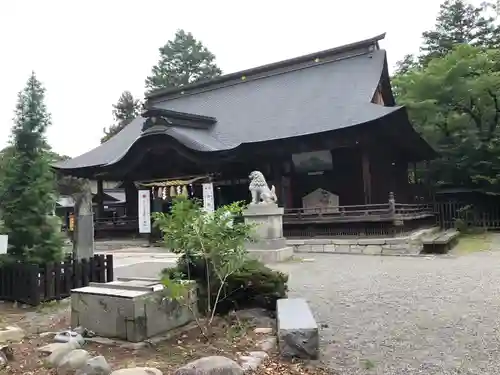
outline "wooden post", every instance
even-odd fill
[[[364,199],[364,203],[367,204],[371,204],[372,201],[371,196],[371,180],[370,163],[369,154],[364,148],[362,151],[362,171],[363,181]]]
[[[110,282],[114,281],[114,268],[113,255],[107,255],[106,258],[106,282]]]
[[[97,207],[96,218],[102,218],[104,215],[104,206],[103,201],[104,197],[103,180],[98,178],[97,183],[97,193],[96,197],[97,203]]]

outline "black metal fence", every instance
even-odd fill
[[[46,302],[63,299],[69,297],[71,289],[88,286],[90,282],[103,283],[113,281],[113,255],[96,255],[92,258],[77,260],[68,257],[64,262],[50,263],[43,265],[20,263],[7,263],[0,265],[0,300],[9,301],[15,301],[34,306]]]
[[[444,229],[452,228],[458,225],[473,228],[482,228],[486,230],[500,230],[500,204],[497,202],[491,202],[487,205],[467,202],[463,201],[448,201],[446,202],[439,202],[435,203],[435,211],[438,224]]]

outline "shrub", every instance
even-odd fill
[[[232,310],[260,307],[272,311],[276,310],[276,303],[277,299],[286,297],[288,276],[280,272],[271,269],[259,261],[247,258],[241,267],[227,278],[216,306],[216,314],[225,314]],[[164,274],[170,279],[184,279],[188,278],[197,282],[199,287],[198,295],[199,301],[199,307],[201,311],[207,311],[208,301],[206,263],[202,257],[190,257],[188,262],[188,256],[184,255],[179,258],[177,267],[164,270]],[[217,296],[219,284],[212,287],[211,298],[211,306],[213,306]],[[211,269],[211,280],[217,280]]]

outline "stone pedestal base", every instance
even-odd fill
[[[250,256],[265,263],[273,263],[287,260],[293,256],[293,247],[287,246],[286,240],[283,236],[283,231],[282,218],[284,209],[274,204],[257,204],[253,205],[249,205],[247,210],[243,211],[243,215],[246,223],[255,226],[256,234],[258,238],[255,242],[251,242],[247,244],[247,249]]]

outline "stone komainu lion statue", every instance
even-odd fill
[[[250,173],[249,178],[250,179],[249,190],[251,192],[252,200],[251,204],[260,204],[258,203],[266,204],[277,203],[277,198],[274,185],[269,189],[268,185],[264,176],[260,171],[254,171]]]

